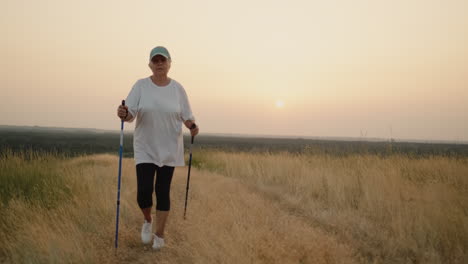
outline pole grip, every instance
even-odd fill
[[[189,128],[192,129],[194,129],[198,126],[194,123],[191,124],[193,125]],[[191,144],[193,144],[194,140],[194,136],[192,136],[191,139]]]
[[[125,106],[125,100],[122,100],[122,101],[121,105],[124,106]],[[123,126],[124,120],[126,117],[122,119],[122,129],[123,131]],[[127,112],[126,116],[128,116],[128,109]]]

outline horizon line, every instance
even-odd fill
[[[370,137],[335,136],[316,136],[294,135],[283,135],[261,134],[232,133],[205,132],[199,136],[205,135],[209,136],[230,137],[259,138],[273,138],[294,139],[327,140],[352,141],[382,142],[397,142],[420,143],[439,143],[462,144],[468,144],[468,140],[459,140],[437,139],[425,139],[403,138],[392,138]],[[49,129],[54,130],[81,130],[99,132],[111,132],[113,133],[118,132],[121,130],[112,129],[90,128],[48,126],[30,125],[6,125],[0,124],[0,128],[5,127],[30,128]],[[183,133],[184,137],[190,134]]]

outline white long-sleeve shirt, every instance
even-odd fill
[[[128,122],[132,122],[136,117],[136,122],[134,136],[134,156],[136,164],[145,163],[153,163],[159,166],[185,166],[182,127],[183,122],[189,120],[195,120],[191,110],[187,95],[183,86],[176,81],[171,79],[169,84],[165,86],[158,86],[152,82],[151,78],[148,77],[137,81],[131,90],[126,100],[126,104],[130,113],[134,117]]]

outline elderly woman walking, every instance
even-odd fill
[[[153,74],[149,77],[138,80],[132,88],[126,100],[126,105],[118,107],[117,113],[118,117],[127,122],[132,122],[136,117],[136,122],[134,134],[134,156],[136,164],[137,186],[137,201],[144,217],[144,221],[141,232],[142,242],[146,244],[153,241],[153,249],[161,249],[164,245],[164,231],[170,208],[170,188],[175,166],[184,166],[184,152],[182,132],[182,123],[189,129],[192,136],[198,135],[199,130],[191,110],[187,95],[182,85],[167,76],[171,66],[171,56],[166,48],[159,46],[151,50],[148,65]],[[153,203],[153,190],[156,194],[156,233],[152,232],[153,222],[151,214]]]

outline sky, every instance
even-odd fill
[[[120,122],[116,115],[116,108],[137,80],[152,75],[148,65],[149,52],[154,46],[162,45],[168,48],[173,59],[169,76],[184,85],[201,133],[215,133],[326,137],[348,137],[468,141],[468,0],[347,0],[299,1],[253,0],[141,1],[0,0],[0,102],[1,125],[27,125],[120,130]],[[133,123],[126,126],[129,131],[135,129]]]

